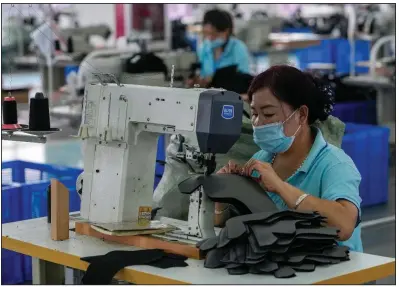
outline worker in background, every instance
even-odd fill
[[[321,131],[313,126],[314,122],[318,120],[322,122],[326,120],[332,110],[334,96],[331,87],[325,85],[310,75],[290,66],[283,65],[272,67],[255,78],[250,87],[248,93],[251,109],[251,117],[254,141],[261,150],[254,155],[245,165],[239,166],[231,161],[217,173],[232,173],[250,177],[259,183],[280,210],[289,209],[300,211],[315,211],[327,218],[327,225],[338,228],[340,244],[348,246],[352,251],[363,252],[359,223],[360,219],[360,207],[361,199],[359,195],[360,174],[352,160],[342,149],[327,143]],[[215,210],[215,220],[217,225],[223,224],[229,217],[229,205],[216,203]]]
[[[212,81],[212,77],[218,69],[236,65],[239,73],[249,74],[250,70],[250,55],[248,50],[244,43],[233,36],[233,20],[230,14],[226,11],[215,9],[206,12],[203,19],[203,35],[204,39],[202,44],[197,53],[199,61],[201,66],[200,71],[200,75],[193,78],[188,81],[188,85],[192,86],[196,84],[206,88]]]

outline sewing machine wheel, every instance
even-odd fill
[[[80,198],[81,198],[83,190],[83,173],[84,175],[83,171],[78,177],[76,181],[76,190]]]

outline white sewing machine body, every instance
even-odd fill
[[[79,136],[84,140],[84,165],[81,216],[90,222],[105,223],[138,222],[142,219],[148,221],[151,211],[158,135],[163,134],[181,134],[184,138],[185,149],[190,151],[189,157],[198,157],[227,152],[240,136],[242,112],[242,102],[238,94],[221,90],[185,89],[96,83],[86,85],[84,108]]]

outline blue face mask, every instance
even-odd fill
[[[280,122],[276,123],[268,124],[261,126],[253,126],[253,134],[254,142],[263,150],[269,153],[283,153],[287,151],[291,146],[295,138],[296,133],[298,132],[301,126],[299,126],[297,130],[293,136],[287,137],[284,133],[284,123],[290,119],[296,112],[295,110],[284,122]]]
[[[225,42],[226,41],[221,38],[218,38],[214,40],[205,39],[204,41],[204,45],[205,45],[211,49],[215,49],[220,47],[224,45]]]

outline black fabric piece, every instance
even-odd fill
[[[305,260],[306,256],[307,255],[297,255],[295,256],[289,257],[288,260],[289,263],[298,264],[302,263]]]
[[[228,269],[228,274],[231,275],[243,275],[248,274],[249,271],[247,266],[243,265],[242,266],[234,268],[232,268]]]
[[[258,269],[256,265],[250,265],[249,268],[249,273],[252,274],[262,274],[265,272],[262,272],[262,271]]]
[[[239,243],[235,245],[236,260],[235,264],[236,263],[243,264],[245,263],[246,255],[246,244],[240,243]]]
[[[214,249],[210,251],[209,251],[204,262],[204,267],[213,269],[216,268],[220,268],[226,265],[221,261],[225,255],[225,250],[221,249]]]
[[[212,78],[211,82],[208,86],[208,88],[212,87],[215,88],[221,88],[238,93],[239,94],[243,94],[247,92],[252,81],[254,77],[250,74],[242,73],[237,69],[237,65],[233,65],[221,68],[216,70]]]
[[[214,248],[217,245],[218,241],[218,237],[213,237],[204,241],[199,247],[201,251],[207,251]]]
[[[256,240],[256,241],[260,247],[270,246],[276,242],[278,238],[270,231],[270,228],[260,225],[254,225],[250,226],[252,232]]]
[[[261,253],[255,253],[252,249],[250,244],[247,244],[247,251],[246,256],[247,260],[258,260],[264,258],[265,255]]]
[[[264,261],[266,259],[263,257],[261,258],[256,259],[252,259],[246,258],[246,259],[244,263],[248,265],[255,265],[260,263]]]
[[[222,228],[219,234],[218,239],[217,247],[220,248],[222,248],[226,246],[231,241],[228,237],[228,231],[226,227]]]
[[[273,272],[277,270],[279,268],[277,263],[266,260],[264,260],[264,261],[256,265],[256,268],[262,272],[267,273]]]
[[[164,257],[159,260],[148,264],[150,266],[159,268],[163,269],[167,269],[173,267],[187,267],[188,265],[184,260],[173,258],[168,257]]]
[[[188,178],[178,184],[179,191],[184,194],[190,194],[192,193],[199,187],[203,184],[204,177],[201,175],[197,175]]]
[[[230,263],[226,265],[225,268],[228,269],[234,269],[239,267],[244,266],[244,264],[234,263]]]
[[[289,266],[296,271],[301,272],[313,272],[315,270],[316,266],[315,264],[309,263],[305,263],[305,264]]]
[[[155,261],[160,260],[164,256],[164,252],[161,250],[141,250],[137,251],[113,251],[102,256],[86,258],[81,259],[90,263],[90,264],[81,282],[85,285],[97,285],[110,284],[113,278],[117,272],[125,267],[135,265],[145,265]]]
[[[181,193],[190,194],[201,185],[202,185],[207,196],[213,201],[224,203],[228,203],[234,206],[241,215],[260,212],[266,210],[276,212],[277,208],[273,202],[260,186],[260,185],[251,179],[242,176],[230,174],[213,174],[215,175],[203,176],[198,176],[192,177],[180,183],[178,187]]]
[[[347,247],[337,246],[338,229],[323,226],[326,218],[317,213],[311,212],[305,213],[293,211],[283,211],[281,212],[263,212],[255,214],[242,215],[228,220],[218,236],[217,244],[204,241],[198,246],[208,243],[207,249],[211,247],[205,261],[211,262],[210,268],[218,268],[223,267],[227,269],[229,274],[234,275],[251,273],[252,274],[272,274],[277,278],[289,278],[295,276],[295,272],[309,272],[314,271],[316,265],[336,264],[349,259],[349,251]]]
[[[274,272],[274,276],[277,278],[291,278],[295,276],[295,270],[290,267],[286,266],[283,267]]]
[[[235,217],[230,219],[226,222],[226,226],[228,229],[228,238],[232,239],[236,238],[244,234],[246,230],[245,228],[245,224],[249,224],[255,222],[263,223],[268,224],[272,224],[283,219],[286,220],[300,219],[305,220],[313,220],[322,219],[322,217],[316,213],[311,213],[303,212],[299,213],[294,211],[286,210],[288,211],[274,212],[262,212]]]
[[[101,285],[110,284],[112,279],[118,271],[128,266],[139,265],[147,265],[164,269],[174,267],[185,267],[189,265],[184,261],[188,258],[184,256],[166,253],[162,250],[155,249],[151,250],[125,251],[113,251],[106,254],[105,255],[93,256],[81,258],[81,260],[90,263],[90,264],[81,282],[86,285]]]
[[[162,72],[166,77],[168,73],[167,67],[162,59],[153,53],[138,53],[133,55],[133,56],[126,60],[125,67],[125,72],[133,74],[150,73],[158,72]]]
[[[313,262],[317,264],[330,264],[332,263],[331,259],[325,257],[313,256],[306,256],[305,262]]]

